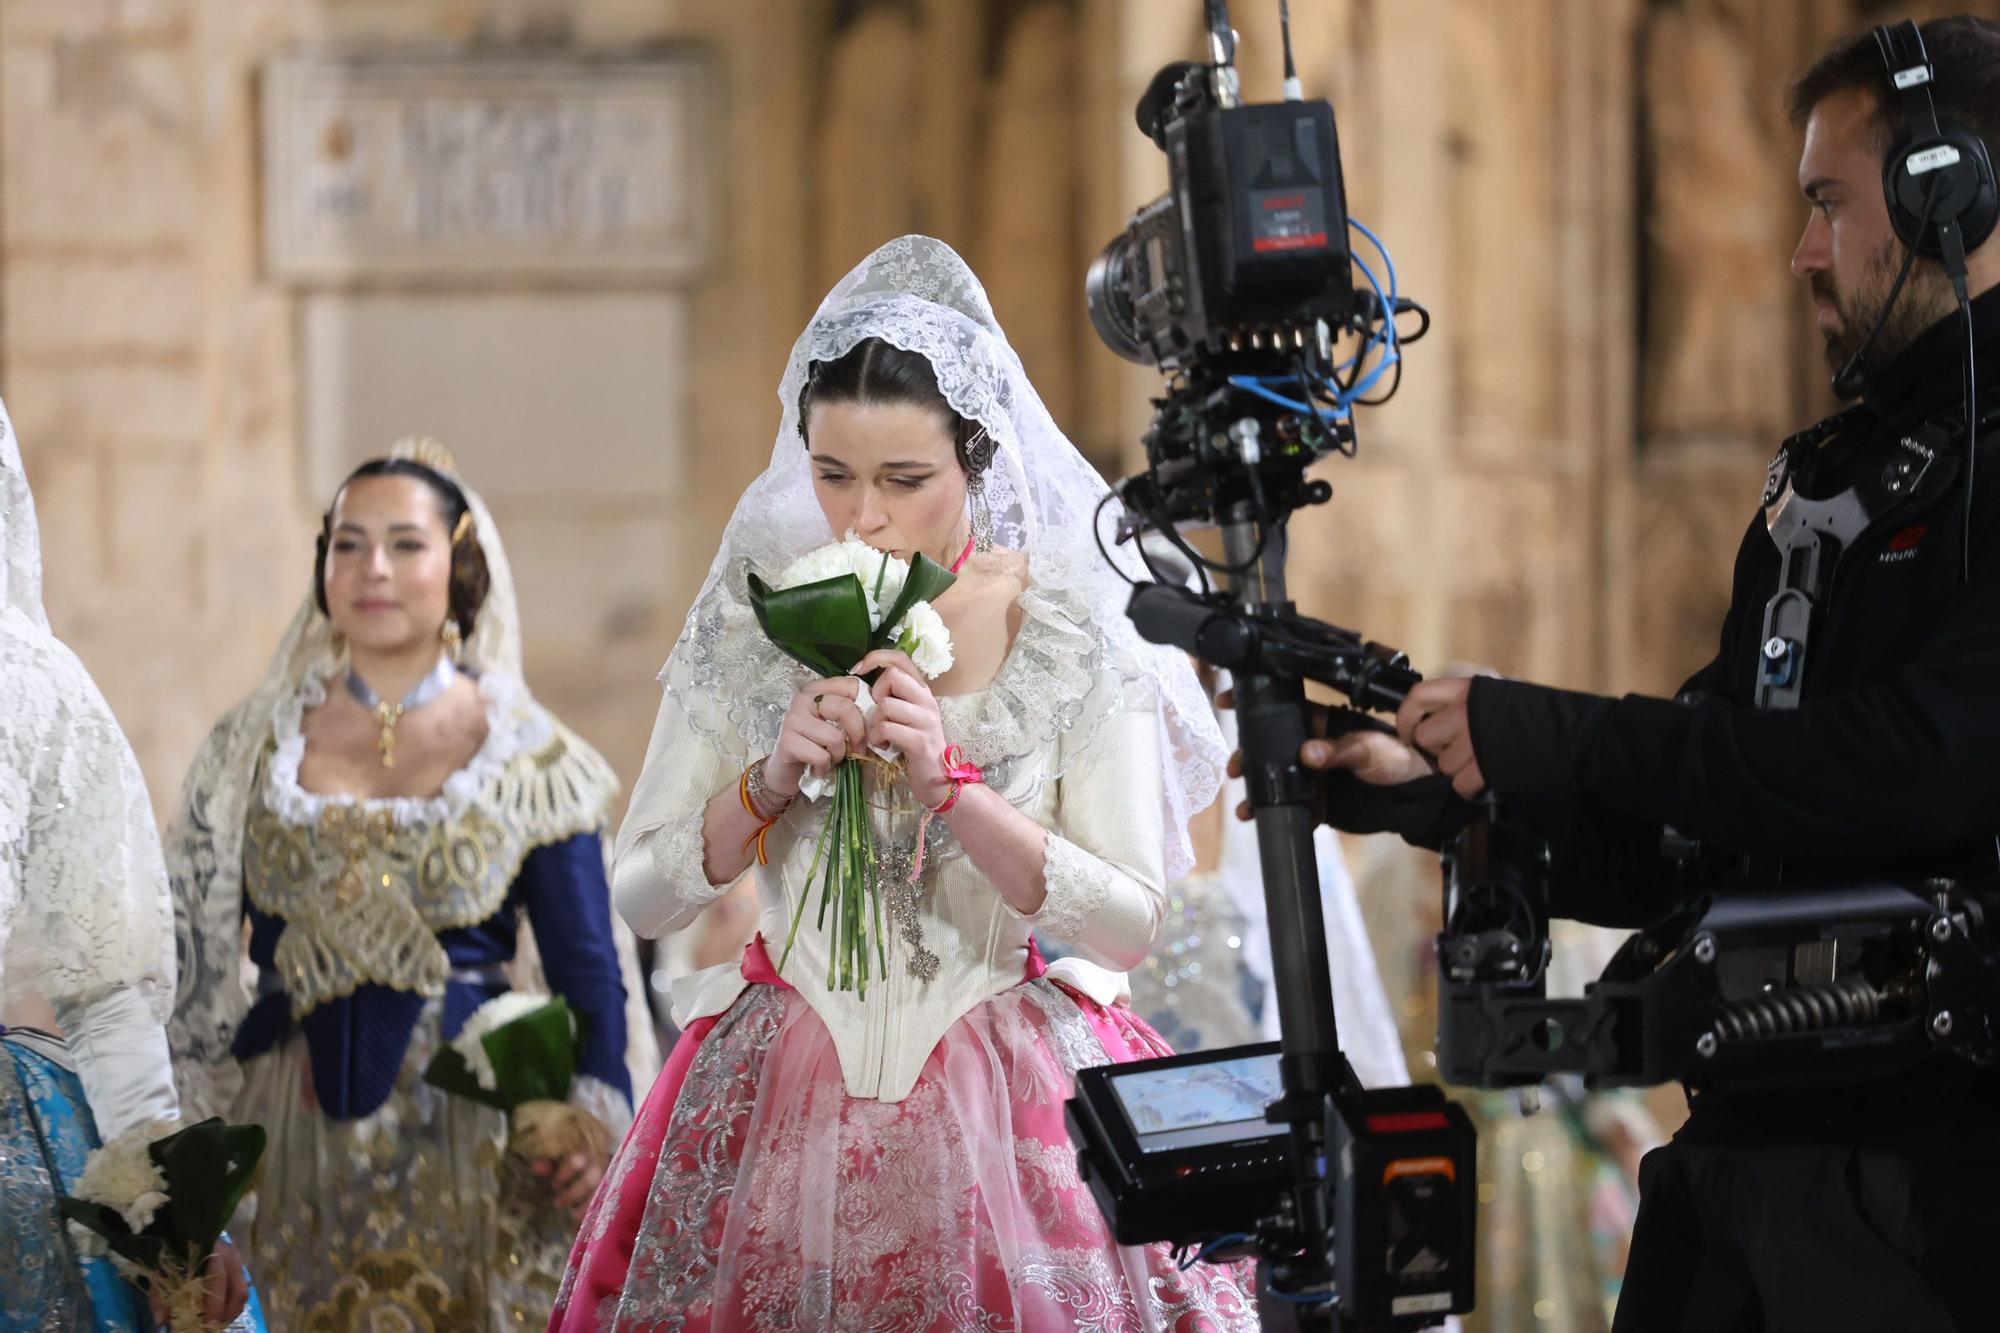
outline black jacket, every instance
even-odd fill
[[[1658,849],[1663,824],[1710,847],[1782,865],[1785,882],[1808,880],[1815,871],[1879,870],[1899,876],[1993,874],[2000,823],[2000,414],[2000,289],[1973,302],[1983,428],[1976,455],[1970,581],[1960,583],[1965,526],[1962,431],[1841,555],[1811,632],[1800,706],[1790,711],[1753,707],[1765,603],[1778,586],[1781,560],[1760,508],[1741,543],[1717,657],[1686,683],[1681,702],[1637,696],[1613,699],[1504,680],[1476,680],[1468,704],[1474,749],[1490,788],[1507,795],[1555,846],[1553,897],[1559,916],[1634,928],[1663,916],[1675,893]],[[1941,1055],[1894,1084],[1807,1096],[1726,1100],[1696,1091],[1690,1133],[1717,1137],[1796,1136],[1961,1146],[1968,1129],[2000,1143],[2000,1078]],[[1861,404],[1786,443],[1800,494],[1825,499],[1910,457],[1901,441],[1927,424],[1963,420],[1964,325],[1957,313],[1925,333],[1870,379]],[[1455,799],[1440,808],[1433,839],[1465,816]]]

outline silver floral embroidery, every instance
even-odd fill
[[[1074,1001],[1055,984],[1042,980],[1021,988],[1021,993],[1044,1015],[1043,1031],[1061,1058],[1065,1074],[1073,1076],[1077,1070],[1106,1064],[1114,1057],[1106,1052],[1101,1042],[1083,1018]]]
[[[1221,1268],[1181,1274],[1161,1248],[1127,1249],[1112,1244],[1077,1173],[1069,1146],[1019,1131],[1004,1147],[1016,1183],[985,1177],[943,1080],[927,1077],[901,1103],[849,1098],[835,1085],[816,1084],[799,1100],[778,1106],[758,1097],[788,999],[774,988],[755,987],[709,1035],[691,1067],[663,1143],[630,1274],[604,1328],[619,1333],[679,1329],[697,1318],[719,1328],[995,1333],[1051,1323],[1106,1333],[1230,1332],[1258,1327],[1245,1273]],[[1074,1002],[1053,983],[1038,980],[988,1002],[987,1048],[998,1062],[995,1074],[1017,1106],[1024,1085],[1064,1084],[1077,1062],[1103,1063],[1104,1053]],[[1014,1244],[1004,1261],[989,1210],[993,1186],[1016,1192]]]
[[[877,851],[876,880],[888,914],[907,950],[906,965],[910,975],[927,984],[937,978],[942,963],[938,955],[926,946],[923,931],[925,884],[917,872],[914,832],[903,842],[893,842]],[[940,857],[947,828],[940,820],[921,821],[926,869],[935,865]]]
[[[721,1222],[731,1204],[742,1135],[754,1106],[762,1058],[776,1033],[785,1008],[785,993],[772,986],[753,987],[709,1032],[690,1067],[659,1152],[655,1176],[635,1243],[631,1270],[620,1300],[607,1304],[614,1330],[671,1330],[685,1327],[689,1317],[707,1313],[712,1302]],[[628,1142],[621,1152],[638,1152],[638,1145]]]

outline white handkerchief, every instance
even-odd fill
[[[799,793],[810,801],[816,801],[833,790],[835,780],[832,772],[822,777],[809,769],[800,780]],[[865,722],[877,706],[871,691],[864,682],[854,701]],[[895,763],[901,760],[901,753],[894,746],[871,746],[871,751],[886,762]]]

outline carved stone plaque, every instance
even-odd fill
[[[263,83],[264,221],[268,268],[280,280],[309,284],[442,279],[463,282],[588,278],[677,283],[691,278],[705,259],[713,206],[707,117],[711,83],[705,62],[693,54],[628,62],[544,59],[374,60],[282,59],[265,68]]]

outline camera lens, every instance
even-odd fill
[[[1131,266],[1137,241],[1129,232],[1113,239],[1091,265],[1086,280],[1086,297],[1092,324],[1101,340],[1117,355],[1143,365],[1154,365],[1157,360],[1140,336],[1130,281]]]

